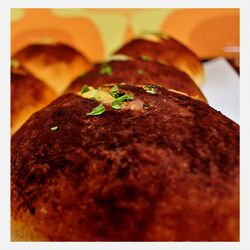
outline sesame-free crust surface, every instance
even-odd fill
[[[119,87],[135,97],[133,101],[143,104],[139,109],[127,109],[115,110],[105,104],[106,112],[98,116],[86,116],[98,103],[73,94],[64,95],[42,110],[34,114],[12,138],[11,149],[11,194],[12,240],[51,241],[239,241],[239,126],[204,103],[176,93],[157,87],[157,94],[153,95],[145,92],[143,88],[125,85]],[[57,125],[57,130],[51,131]]]

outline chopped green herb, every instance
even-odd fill
[[[147,93],[153,94],[157,94],[157,91],[156,86],[150,85],[152,86],[145,86],[143,87]]]
[[[81,90],[81,94],[88,92],[90,90],[88,86],[89,85],[84,84]]]
[[[147,93],[153,94],[157,94],[157,91],[153,89],[149,90],[146,90]]]
[[[163,38],[164,36],[164,34],[160,32],[152,32],[152,34],[159,37],[159,38]]]
[[[141,59],[145,61],[152,61],[152,58],[150,56],[146,55],[141,55]]]
[[[112,68],[106,63],[104,63],[101,67],[100,71],[99,72],[100,74],[105,75],[112,75]]]
[[[154,35],[160,38],[163,37],[163,33],[159,32],[155,32],[151,31],[152,32],[145,32],[145,34],[149,34]]]
[[[111,88],[110,92],[113,93],[115,92],[115,94],[118,90],[119,89],[117,85],[115,85]]]
[[[111,89],[109,93],[110,95],[116,99],[117,98],[120,96],[120,92],[119,94],[118,91],[119,89],[117,85],[114,85]]]
[[[58,130],[58,126],[53,126],[55,127],[51,127],[50,130],[53,131],[57,131]]]
[[[121,106],[122,102],[129,101],[133,100],[134,98],[135,97],[125,94],[115,99],[112,103],[112,108],[117,109],[121,109]]]
[[[103,89],[100,87],[98,87],[96,91],[96,95],[92,98],[93,100],[100,101],[102,98],[101,94],[100,96],[100,91]]]
[[[104,108],[103,104],[98,105],[97,107],[93,108],[91,112],[90,112],[85,115],[89,115],[94,116],[99,115],[105,112],[105,106]]]
[[[144,74],[144,70],[140,69],[139,70],[138,68],[137,73],[141,75],[142,74]]]
[[[112,102],[112,108],[117,110],[121,109],[121,104],[120,103]]]

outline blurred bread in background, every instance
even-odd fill
[[[43,82],[35,77],[21,66],[18,61],[12,59],[11,74],[11,134],[14,134],[31,115],[48,104],[57,97],[55,91]]]
[[[174,38],[159,34],[146,34],[141,37],[133,39],[115,52],[117,54],[123,54],[149,61],[157,61],[164,64],[168,65],[172,65],[184,72],[188,74],[198,86],[202,84],[204,77],[204,72],[201,61],[199,59],[193,52],[181,43],[174,39]]]
[[[13,55],[13,58],[17,60],[29,71],[35,76],[50,86],[58,95],[62,93],[71,81],[91,67],[91,64],[85,56],[78,51],[72,47],[68,45],[60,43],[52,43],[50,44],[32,44],[28,45]]]
[[[96,65],[89,71],[85,74],[75,79],[66,91],[75,93],[81,91],[83,84],[87,84],[91,86],[96,87],[106,83],[119,83],[126,82],[126,84],[138,85],[142,84],[155,84],[160,85],[164,87],[169,90],[175,91],[206,102],[206,100],[204,96],[200,90],[189,76],[185,73],[170,65],[164,65],[160,63],[156,62],[143,60],[134,58],[124,55],[114,55],[109,58],[111,59]]]

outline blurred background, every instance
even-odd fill
[[[136,9],[77,9],[11,9],[11,44],[12,54],[26,45],[30,43],[38,42],[45,43],[55,40],[71,45],[83,53],[92,61],[100,61],[129,39],[144,32],[165,32],[169,34],[186,45],[192,50],[203,60],[209,59],[220,56],[223,56],[231,60],[234,64],[239,66],[239,9]]]
[[[210,106],[221,112],[236,122],[240,123],[239,104],[239,94],[240,44],[239,33],[240,25],[239,21],[240,17],[240,9],[224,8],[167,9],[165,8],[157,9],[83,9],[79,8],[71,9],[22,9],[11,9],[11,53],[12,55],[27,45],[34,43],[42,43],[61,42],[75,48],[81,52],[92,62],[98,62],[102,61],[110,54],[116,50],[129,40],[145,32],[167,33],[185,45],[197,54],[203,62],[205,73],[205,80],[201,87],[202,92],[206,97]]]

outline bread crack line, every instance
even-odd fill
[[[108,86],[104,86],[104,88],[99,87],[96,89],[85,84],[84,84],[80,93],[80,95],[84,98],[95,100],[95,101],[100,102],[100,104],[92,109],[91,111],[86,113],[87,116],[97,116],[103,114],[106,110],[105,106],[103,104],[111,106],[113,110],[119,110],[123,108],[128,108],[134,110],[142,110],[142,108],[146,105],[140,101],[136,101],[135,100],[134,105],[128,103],[132,101],[135,99],[134,96],[120,89],[118,85],[113,85],[113,87]],[[149,92],[147,88],[143,89],[148,93],[155,94],[156,92],[153,93]]]

